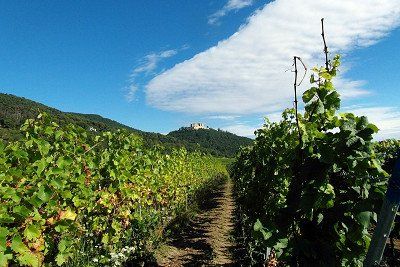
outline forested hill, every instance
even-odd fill
[[[141,131],[104,117],[94,114],[85,114],[65,112],[58,110],[28,99],[8,94],[0,93],[0,139],[8,141],[15,140],[21,137],[19,127],[24,123],[26,119],[35,118],[39,112],[44,112],[50,115],[54,121],[61,125],[71,123],[79,126],[87,130],[95,130],[96,132],[109,131],[114,131],[118,129],[123,129],[141,135],[144,141],[147,146],[153,146],[159,144],[168,148],[177,147],[185,147],[190,151],[198,150],[212,155],[226,157],[233,157],[241,145],[246,145],[250,143],[250,139],[242,137],[229,133],[210,129],[208,133],[204,133],[203,130],[193,131],[174,131],[167,135]]]
[[[185,141],[189,143],[197,143],[201,147],[205,148],[215,154],[220,153],[226,155],[235,155],[235,154],[241,146],[246,146],[252,144],[252,139],[244,137],[238,136],[229,132],[224,131],[220,130],[208,129],[201,129],[195,130],[188,128],[182,128],[182,129],[175,131],[169,133],[168,136],[171,136],[179,140]]]
[[[47,106],[42,104],[22,97],[18,97],[13,95],[0,93],[0,127],[11,129],[17,129],[24,123],[26,119],[33,118],[37,116],[39,112],[44,112],[50,115],[56,122],[61,124],[72,123],[87,129],[91,126],[99,131],[113,130],[119,128],[123,128],[134,131],[136,130],[112,120],[104,118],[98,115],[92,114],[84,114],[64,112]]]

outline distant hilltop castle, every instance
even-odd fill
[[[186,127],[193,130],[204,129],[208,129],[210,128],[203,123],[191,123],[189,127]]]
[[[208,129],[208,127],[203,123],[191,123],[189,128],[194,129],[192,130],[204,129]]]

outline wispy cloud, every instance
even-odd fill
[[[335,85],[341,94],[342,99],[354,98],[356,97],[369,95],[372,93],[371,92],[364,89],[363,88],[367,82],[366,81],[358,80],[352,80],[341,77],[337,78],[339,79],[336,79]]]
[[[230,12],[238,10],[252,5],[254,1],[252,0],[228,0],[228,1],[222,8],[211,15],[209,16],[208,21],[209,24],[212,25],[218,24],[220,19],[224,16],[228,14]]]
[[[138,86],[137,85],[132,83],[133,84],[130,84],[127,88],[126,86],[126,90],[125,99],[129,102],[131,102],[135,100],[135,95],[138,89]]]
[[[238,135],[253,138],[255,137],[254,132],[259,129],[263,126],[267,117],[270,122],[277,122],[282,120],[282,112],[276,112],[267,114],[264,118],[260,117],[255,120],[251,117],[232,116],[232,119],[225,120],[226,125],[222,126],[221,129]],[[228,118],[230,116],[225,116]]]
[[[130,75],[129,84],[126,88],[126,92],[125,97],[128,102],[132,102],[135,98],[135,94],[139,87],[137,83],[137,76],[142,75],[147,76],[156,74],[156,71],[160,62],[165,59],[175,56],[178,52],[178,49],[169,49],[171,50],[166,50],[156,53],[151,53],[145,56],[139,61],[137,65],[133,70]],[[186,49],[187,47],[186,45],[180,49]]]
[[[157,53],[152,53],[147,55],[143,57],[137,67],[136,66],[132,72],[131,77],[137,75],[141,73],[150,74],[154,71],[155,71],[160,61],[164,59],[169,58],[177,54],[178,52],[177,50],[173,49],[169,50],[167,50]]]
[[[293,81],[292,73],[284,71],[291,67],[291,60],[294,55],[301,56],[310,68],[322,62],[322,43],[320,33],[320,19],[324,16],[328,44],[331,53],[346,53],[360,47],[370,46],[386,36],[393,29],[400,24],[400,0],[338,0],[334,1],[312,0],[277,0],[266,5],[249,18],[247,23],[229,38],[162,73],[150,81],[146,87],[147,103],[161,109],[188,113],[225,114],[232,115],[270,113],[280,111],[291,105],[293,95],[291,85]],[[345,78],[342,71],[342,76],[338,78],[340,92],[346,97],[360,96],[367,93],[362,87],[362,81],[351,81]]]
[[[233,115],[214,115],[206,117],[209,119],[218,120],[233,120],[238,118],[241,116]]]

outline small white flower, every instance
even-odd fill
[[[93,262],[96,262],[96,264],[99,260],[97,258],[93,258]]]

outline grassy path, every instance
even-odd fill
[[[232,194],[232,184],[229,179],[226,183],[215,189],[207,199],[206,198],[200,208],[200,212],[193,218],[190,221],[186,228],[180,233],[173,237],[167,245],[163,246],[157,256],[158,266],[236,266],[233,255],[236,245],[233,238],[234,224],[234,215],[235,205]]]

